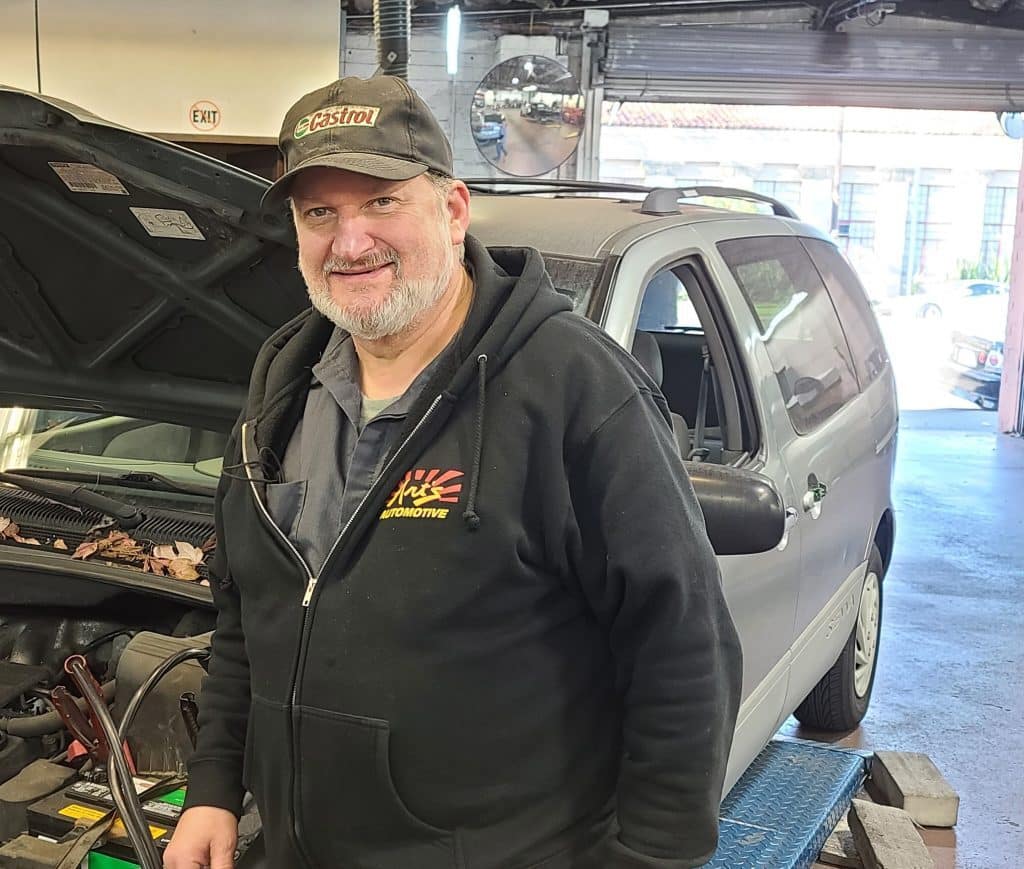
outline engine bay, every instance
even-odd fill
[[[0,581],[6,590],[0,609],[0,866],[18,869],[107,869],[146,866],[116,797],[123,792],[112,769],[116,764],[109,737],[105,741],[100,720],[87,701],[80,674],[87,673],[119,735],[145,825],[158,854],[170,842],[187,787],[186,765],[194,746],[205,665],[215,618],[212,606],[134,586],[126,568],[105,569],[116,576],[74,576],[0,564]],[[260,867],[259,819],[251,800],[240,823],[237,867]]]

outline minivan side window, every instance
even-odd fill
[[[885,368],[888,359],[882,336],[862,285],[852,268],[835,246],[829,242],[805,237],[802,241],[825,283],[837,311],[853,357],[861,388],[865,388],[877,378]]]
[[[848,345],[835,309],[823,283],[808,254],[795,237],[756,237],[719,242],[718,248],[756,317],[794,428],[798,434],[806,434],[821,425],[858,394],[859,388]]]
[[[677,331],[699,331],[703,328],[686,288],[682,281],[672,269],[665,269],[651,278],[643,293],[637,328],[641,330],[654,332]]]

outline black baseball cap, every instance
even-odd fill
[[[286,114],[279,138],[279,148],[284,158],[285,172],[263,195],[263,207],[275,207],[287,197],[292,181],[299,172],[310,167],[334,167],[389,180],[407,180],[431,170],[451,177],[454,173],[451,145],[430,109],[404,79],[380,74],[368,79],[347,76],[301,97]]]

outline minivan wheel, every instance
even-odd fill
[[[867,712],[875,677],[882,610],[882,580],[884,568],[878,547],[873,544],[869,557],[866,577],[861,591],[856,621],[847,642],[837,660],[794,712],[795,717],[803,724],[813,728],[830,731],[848,731],[857,727]]]

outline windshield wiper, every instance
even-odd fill
[[[44,469],[18,468],[8,469],[5,473],[42,479],[70,481],[98,485],[116,486],[154,491],[173,492],[206,497],[213,497],[217,487],[179,482],[160,474],[140,471],[131,471],[121,475]]]
[[[64,482],[35,479],[22,473],[0,472],[0,483],[5,483],[64,504],[96,510],[111,518],[123,529],[134,529],[146,519],[145,515],[134,505],[91,491],[83,486]]]

